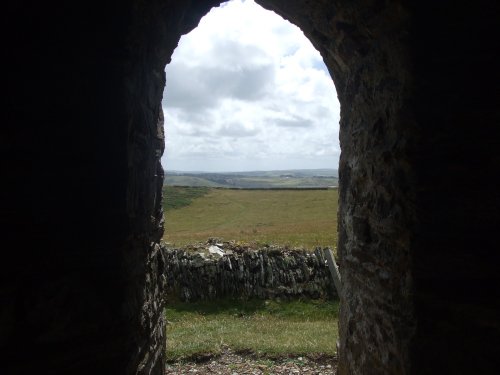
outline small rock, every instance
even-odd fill
[[[211,245],[208,249],[210,253],[215,255],[222,256],[224,255],[224,251],[220,248],[217,246]]]

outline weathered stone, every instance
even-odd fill
[[[301,251],[285,251],[278,248],[266,248],[257,250],[249,250],[237,253],[230,250],[230,244],[226,243],[223,249],[225,256],[221,257],[217,254],[210,252],[206,255],[202,253],[189,253],[182,249],[175,249],[164,247],[162,251],[166,260],[166,273],[168,281],[167,296],[184,301],[193,301],[227,297],[238,298],[296,298],[300,297],[313,298],[335,298],[336,295],[323,253],[321,249],[317,249],[312,253]]]

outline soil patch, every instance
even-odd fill
[[[337,366],[337,358],[333,356],[322,355],[322,354],[302,356],[286,356],[276,357],[260,356],[250,352],[238,352],[234,351],[229,348],[224,348],[222,353],[217,355],[204,355],[184,361],[171,362],[167,363],[166,370],[166,374],[176,375],[181,374],[203,374],[238,375],[279,375],[283,374],[332,375],[336,374]]]

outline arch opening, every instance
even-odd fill
[[[246,207],[233,214],[233,207],[226,207],[228,219],[236,225],[230,228],[213,217],[225,216],[212,205],[208,217],[203,207],[188,212],[189,221],[174,212],[167,212],[164,239],[172,248],[183,245],[195,246],[212,237],[238,243],[250,243],[255,249],[268,244],[282,248],[306,248],[311,252],[318,247],[335,249],[337,240],[337,192],[325,190],[337,186],[339,149],[338,128],[340,107],[332,80],[321,56],[297,27],[250,1],[229,1],[210,11],[193,31],[182,37],[166,69],[166,83],[163,101],[165,123],[166,151],[162,159],[166,172],[166,182],[171,185],[206,185],[226,188],[275,189],[264,198],[262,192],[253,191],[251,200],[265,200],[274,206],[273,211],[265,211],[266,205],[248,205],[247,201],[239,202]],[[316,347],[316,352],[335,352],[337,326],[329,321],[332,338],[326,347]],[[321,286],[321,290],[304,292],[304,296],[325,297],[333,292],[333,286]],[[319,282],[329,284],[328,269],[323,267]],[[194,300],[198,296],[182,288],[182,297]],[[295,208],[296,199],[309,199]],[[214,203],[221,199],[217,196]]]
[[[391,137],[407,139],[410,135],[402,133],[411,129],[411,122],[401,126],[400,119],[410,91],[410,86],[402,86],[409,69],[401,62],[407,52],[402,46],[396,47],[387,40],[388,30],[374,32],[378,28],[384,29],[384,25],[377,24],[371,29],[358,28],[360,12],[345,3],[340,8],[309,4],[283,2],[279,0],[259,0],[259,4],[299,26],[320,53],[336,85],[340,102],[349,104],[343,107],[340,124],[340,140],[343,149],[339,169],[340,174],[339,251],[344,275],[340,324],[340,371],[351,369],[370,369],[374,363],[365,357],[356,355],[357,344],[369,351],[375,341],[378,352],[377,366],[398,368],[400,372],[406,371],[411,335],[407,335],[413,328],[412,280],[410,274],[409,238],[402,235],[409,232],[415,212],[407,209],[392,216],[393,208],[410,206],[412,197],[395,177],[408,156],[408,144],[390,142]],[[397,25],[393,30],[403,30],[409,26],[405,14],[397,7],[382,9],[370,8],[374,20],[381,11],[385,18],[394,13]],[[393,305],[381,316],[377,307],[387,298]],[[405,240],[386,234],[397,229]],[[412,179],[412,171],[407,169],[400,177]],[[358,284],[359,278],[370,280],[367,284]],[[387,288],[388,284],[398,285],[398,288]],[[372,329],[380,333],[373,337]],[[360,310],[359,303],[367,308]]]
[[[406,50],[384,42],[374,30],[357,28],[359,12],[344,4],[336,13],[333,6],[325,13],[322,5],[283,2],[279,0],[261,1],[256,2],[298,25],[320,53],[339,90],[338,95],[341,103],[348,103],[348,109],[343,108],[340,125],[340,139],[343,149],[339,170],[341,180],[339,222],[339,251],[344,275],[340,327],[340,371],[351,369],[370,369],[374,364],[365,357],[356,355],[356,348],[359,343],[369,351],[375,341],[381,344],[375,346],[379,352],[377,366],[391,366],[405,372],[411,336],[405,333],[413,329],[413,307],[410,295],[412,284],[410,273],[409,241],[386,235],[387,231],[398,230],[402,233],[408,232],[415,213],[409,210],[387,217],[388,212],[399,205],[407,207],[412,198],[394,176],[408,156],[406,144],[390,143],[391,136],[407,138],[399,121],[409,90],[402,85],[407,74],[407,67],[399,63]],[[404,29],[407,21],[400,9],[396,7],[383,10],[386,16],[391,13],[397,14],[397,28]],[[382,316],[376,307],[387,297],[393,305]],[[371,281],[363,285],[356,282],[360,277]],[[372,329],[382,332],[373,339]],[[387,288],[388,283],[398,284],[398,288]],[[404,177],[410,179],[412,171],[408,170]],[[373,18],[381,11],[373,8]],[[367,308],[359,310],[360,301]],[[404,126],[405,130],[411,129],[411,123]]]

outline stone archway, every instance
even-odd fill
[[[364,9],[361,15],[357,6],[344,4],[310,3],[303,1],[262,1],[256,1],[299,26],[320,52],[335,82],[342,107],[340,137],[343,150],[340,165],[341,191],[339,221],[340,240],[339,244],[345,293],[343,301],[340,326],[341,336],[341,368],[345,371],[366,371],[375,367],[383,372],[389,368],[398,373],[408,373],[409,346],[414,328],[410,263],[410,243],[409,228],[414,221],[415,212],[410,209],[415,195],[411,192],[412,171],[407,168],[411,142],[404,142],[413,134],[411,122],[402,123],[401,119],[408,117],[408,100],[411,88],[408,84],[409,67],[404,64],[409,52],[401,39],[409,26],[407,9],[396,5],[377,9],[375,5]],[[158,65],[169,60],[180,34],[189,31],[210,7],[205,7],[200,13],[186,5],[186,14],[196,14],[178,30],[177,39],[170,35],[163,45],[157,40],[155,47],[160,51]],[[392,301],[383,311],[379,308],[388,300]],[[383,19],[392,19],[391,24],[377,22]],[[371,283],[359,282],[361,277]],[[401,186],[401,178],[408,183]],[[388,233],[399,233],[390,237]]]
[[[340,136],[342,151],[340,166],[339,243],[344,291],[340,323],[341,340],[340,355],[340,370],[341,374],[385,373],[403,374],[426,372],[428,367],[463,370],[468,367],[462,360],[452,364],[444,359],[446,355],[462,357],[467,351],[467,346],[454,343],[448,354],[441,344],[446,336],[459,338],[463,323],[457,315],[449,328],[439,329],[429,321],[429,314],[449,293],[456,297],[446,308],[441,308],[438,320],[447,321],[443,311],[453,311],[460,298],[454,289],[434,275],[447,260],[451,251],[442,251],[443,238],[461,254],[468,254],[465,243],[455,240],[453,228],[459,227],[468,220],[462,212],[454,218],[439,213],[437,221],[432,211],[436,196],[448,203],[444,187],[454,189],[457,198],[461,195],[454,182],[458,182],[455,172],[446,172],[448,164],[454,164],[455,147],[468,137],[461,132],[456,145],[448,145],[445,140],[449,131],[451,118],[458,120],[458,108],[448,105],[438,109],[435,102],[443,93],[457,102],[466,101],[467,89],[458,85],[458,73],[472,62],[457,63],[452,47],[441,50],[440,39],[452,41],[459,35],[467,40],[473,40],[466,26],[452,21],[470,11],[459,7],[453,7],[454,14],[450,14],[450,7],[443,5],[428,15],[424,6],[418,7],[403,3],[383,4],[375,1],[353,2],[342,1],[322,2],[271,0],[256,0],[259,4],[277,13],[301,28],[321,54],[334,80],[342,107]],[[162,50],[160,60],[165,63],[172,52],[177,39],[172,37],[191,29],[208,9],[220,1],[191,5],[168,7],[170,17],[177,20],[177,28],[170,28],[164,39],[172,44]],[[465,263],[456,261],[457,269],[447,269],[445,279],[450,278],[458,282],[464,282]],[[439,75],[446,83],[446,90],[428,79]],[[487,22],[472,33],[482,37],[488,29]],[[487,10],[478,5],[473,11],[486,20]],[[154,15],[155,33],[165,24]],[[444,230],[436,235],[429,223],[438,224]],[[439,172],[442,185],[437,188],[432,176]],[[429,287],[434,282],[443,286],[439,290]],[[428,160],[437,160],[435,166],[430,166]],[[443,356],[427,354],[428,349]],[[440,210],[450,207],[444,202]],[[172,16],[173,8],[178,15]],[[488,357],[478,353],[479,358]]]
[[[493,81],[498,74],[498,63],[490,39],[497,24],[494,2],[480,1],[465,5],[450,1],[428,3],[335,0],[257,0],[300,27],[322,55],[335,82],[341,105],[341,179],[339,241],[344,291],[340,324],[341,332],[340,374],[495,373],[500,330],[498,323],[498,254],[492,244],[499,220],[500,202],[491,174],[498,169],[500,146],[496,135],[498,109]],[[2,209],[3,246],[14,258],[3,273],[0,351],[5,354],[7,373],[87,374],[92,373],[160,374],[163,370],[165,340],[161,297],[163,261],[156,247],[162,231],[160,200],[161,170],[158,162],[163,146],[160,105],[165,80],[163,71],[181,35],[194,28],[202,16],[221,1],[127,0],[119,4],[63,3],[49,7],[43,3],[12,2],[5,6],[1,25],[7,57],[4,90],[8,94],[0,147],[3,176]]]

